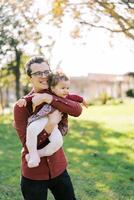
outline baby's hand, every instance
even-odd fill
[[[24,99],[20,99],[17,101],[17,105],[20,107],[25,107],[26,105],[26,100]]]
[[[86,100],[83,99],[82,105],[86,107],[87,108],[88,108],[88,104]]]

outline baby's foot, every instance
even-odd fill
[[[40,158],[38,154],[36,155],[31,156],[30,154],[28,162],[28,167],[31,168],[39,166],[40,160]],[[27,157],[28,159],[28,156]]]

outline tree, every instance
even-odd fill
[[[74,29],[74,33],[71,35],[75,38],[79,37],[83,26],[86,25],[89,29],[94,28],[101,28],[106,29],[113,33],[122,33],[129,38],[134,39],[134,1],[132,0],[115,0],[117,1],[111,0],[83,0],[76,2],[78,1],[66,0],[53,0],[52,3],[51,16],[52,14],[54,24],[58,23],[58,26],[61,26],[65,15],[70,15],[75,22],[76,25]]]
[[[7,69],[13,70],[15,75],[16,87],[16,98],[18,99],[20,95],[19,93],[20,89],[20,71],[21,61],[24,50],[24,47],[29,43],[35,42],[37,48],[40,49],[40,54],[43,53],[42,49],[45,48],[51,53],[52,48],[55,43],[55,39],[49,36],[50,40],[47,44],[40,44],[41,34],[37,31],[37,27],[39,23],[42,19],[46,17],[45,23],[52,24],[60,29],[64,21],[64,17],[71,16],[74,23],[74,28],[70,33],[73,38],[80,38],[83,28],[86,27],[89,29],[96,28],[102,28],[107,30],[114,34],[115,33],[122,33],[129,38],[134,39],[134,0],[81,0],[77,1],[69,0],[51,0],[47,2],[51,5],[48,13],[41,14],[39,9],[34,6],[34,0],[28,0],[30,1],[22,0],[24,1],[16,0],[1,0],[0,3],[0,53],[1,65],[4,65],[4,63],[12,63],[12,69],[8,67]]]
[[[134,72],[130,72],[125,75],[133,78],[134,78]]]
[[[0,71],[0,81],[1,79],[0,84],[0,110],[2,110],[2,113],[5,107],[9,107],[9,101],[10,103],[9,98],[10,98],[12,93],[11,93],[9,97],[9,90],[10,88],[14,88],[14,81],[15,77],[14,76],[10,71],[9,69],[8,72],[6,68],[2,68]]]
[[[40,38],[40,34],[37,30],[36,27],[42,17],[39,13],[37,9],[34,8],[32,0],[26,1],[27,0],[20,1],[16,1],[10,0],[6,1],[4,0],[0,2],[0,16],[1,20],[0,25],[0,53],[1,65],[4,65],[4,61],[6,64],[10,62],[10,67],[11,68],[7,67],[7,70],[12,70],[15,76],[16,86],[16,98],[18,99],[20,96],[20,73],[21,59],[23,54],[24,48],[27,44],[34,41],[34,42],[38,42]]]

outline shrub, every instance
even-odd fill
[[[102,105],[106,104],[109,99],[111,99],[111,97],[106,93],[108,92],[104,92],[100,93],[100,94],[98,98],[101,102],[101,104],[104,104]]]
[[[112,99],[107,101],[107,105],[118,105],[123,103],[123,100],[122,99],[114,98]]]
[[[130,89],[126,91],[126,95],[129,97],[134,97],[134,89]]]

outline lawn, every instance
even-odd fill
[[[84,110],[82,114],[79,118],[70,118],[70,127],[69,134],[64,139],[64,148],[69,161],[68,170],[71,175],[77,198],[77,200],[134,200],[134,104],[121,105],[97,106],[92,106]],[[12,115],[0,116],[0,200],[22,200],[19,187],[20,169],[20,154],[21,146],[12,125]],[[54,200],[50,193],[48,200]]]

